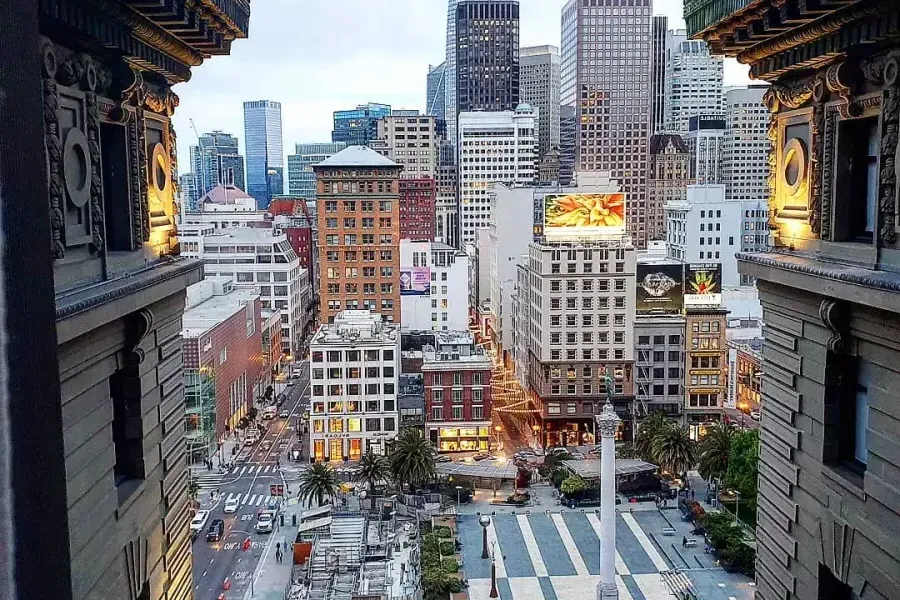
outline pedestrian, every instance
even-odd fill
[[[691,499],[693,500],[695,497],[695,492],[692,488],[691,493]]]
[[[684,549],[686,547],[686,543],[687,541],[685,536],[683,536],[682,545]]]

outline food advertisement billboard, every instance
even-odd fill
[[[620,234],[625,232],[625,198],[623,193],[572,193],[570,194],[549,194],[544,197],[544,236],[554,236]]]
[[[684,304],[684,264],[648,264],[638,263],[636,269],[637,276],[636,295],[636,312],[641,313],[676,313],[682,311]]]
[[[722,275],[722,267],[720,263],[693,263],[685,266],[685,286],[684,300],[685,306],[711,306],[722,305],[722,291],[721,287]]]
[[[430,294],[430,267],[413,267],[400,270],[400,296],[418,296]]]

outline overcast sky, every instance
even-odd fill
[[[179,143],[180,173],[188,172],[188,146],[198,143],[190,119],[200,133],[218,129],[237,135],[243,152],[243,101],[265,99],[281,101],[285,154],[292,154],[295,142],[330,141],[333,111],[372,101],[389,104],[396,108],[424,109],[428,64],[441,64],[445,54],[447,0],[256,0],[251,3],[250,38],[233,42],[231,56],[218,56],[193,69],[192,80],[173,89],[181,98],[174,120]],[[560,45],[560,12],[565,0],[520,0],[521,46],[549,44]],[[655,0],[654,13],[669,16],[669,28],[684,28],[682,0]],[[728,58],[725,69],[725,85],[747,84],[747,69]]]

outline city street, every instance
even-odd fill
[[[275,551],[275,542],[285,542],[277,528],[272,534],[259,534],[255,532],[256,517],[272,497],[272,485],[284,485],[286,495],[298,471],[298,463],[290,461],[289,450],[297,441],[298,426],[302,431],[301,417],[309,404],[309,375],[308,362],[304,361],[300,377],[284,390],[287,398],[279,410],[289,410],[289,418],[277,418],[261,422],[268,428],[261,439],[251,447],[241,447],[232,467],[213,476],[219,481],[210,481],[210,475],[204,476],[204,488],[201,494],[201,508],[211,510],[206,526],[193,543],[194,599],[199,600],[217,600],[223,592],[228,599],[243,599],[250,587],[250,579],[261,557]],[[220,542],[206,542],[206,530],[211,522],[217,518],[225,520],[225,534]],[[236,513],[226,514],[222,511],[227,500],[237,498],[239,506]],[[251,540],[250,548],[246,551],[241,548],[246,538]],[[230,582],[230,590],[222,590],[227,577]]]

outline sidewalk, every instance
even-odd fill
[[[285,596],[285,591],[290,581],[292,569],[292,552],[286,550],[281,563],[277,562],[275,546],[279,542],[283,547],[291,548],[297,533],[297,527],[291,524],[291,515],[296,513],[299,521],[300,505],[288,506],[284,511],[284,526],[279,525],[277,529],[270,537],[267,545],[257,565],[255,564],[253,594],[249,588],[244,596],[244,600],[282,600]],[[280,523],[280,516],[277,522]]]

